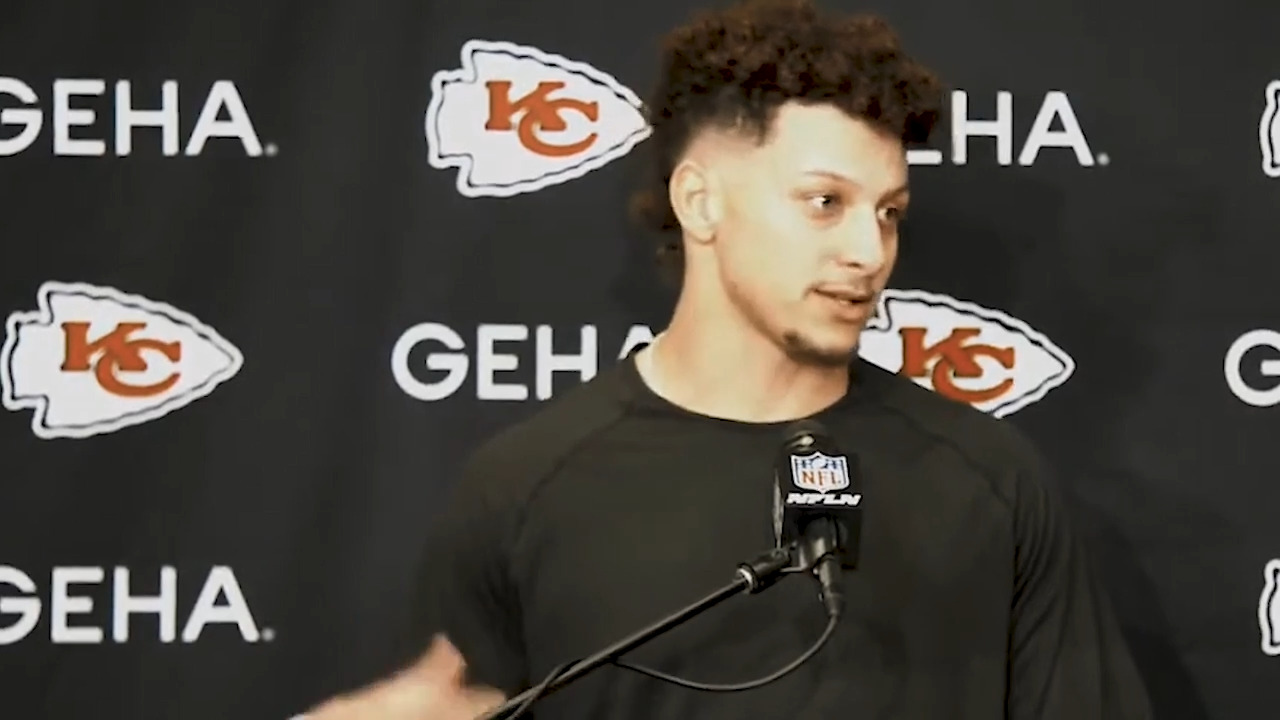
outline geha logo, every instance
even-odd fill
[[[1224,358],[1224,374],[1227,385],[1231,392],[1244,403],[1256,407],[1270,407],[1280,404],[1280,332],[1268,329],[1254,329],[1239,336],[1229,347]],[[1246,380],[1246,368],[1251,374]]]
[[[1049,391],[1064,384],[1076,369],[1071,357],[1042,334],[1025,323],[1002,312],[940,294],[919,290],[884,290],[876,313],[861,336],[859,355],[891,372],[900,373],[948,398],[971,405],[996,417],[1005,417],[1043,398]]]
[[[1265,175],[1272,178],[1280,178],[1280,80],[1273,80],[1266,87],[1264,91],[1265,104],[1259,127],[1259,139],[1262,156],[1262,168]]]
[[[478,399],[504,401],[546,400],[553,396],[555,374],[575,374],[583,383],[596,375],[601,362],[610,363],[651,342],[654,335],[646,325],[634,325],[629,328],[617,353],[602,357],[598,327],[584,324],[578,330],[576,343],[557,340],[554,328],[544,325],[535,327],[519,324],[483,323],[475,328],[474,342],[470,343],[453,328],[442,323],[426,322],[409,327],[398,339],[391,352],[391,372],[398,386],[409,396],[425,402],[439,401],[454,395],[472,376]],[[532,366],[532,391],[529,383],[519,381],[519,374]],[[422,347],[429,348],[421,362],[411,362],[411,356]],[[566,345],[577,347],[566,351]]]
[[[431,167],[439,169],[458,168],[456,190],[466,197],[508,197],[576,179],[625,155],[651,132],[641,113],[641,101],[634,93],[611,76],[588,65],[530,47],[499,41],[469,40],[461,50],[461,69],[436,72],[432,81],[432,95],[424,123]]]
[[[51,143],[53,156],[101,157],[110,154],[121,157],[133,155],[137,129],[158,129],[162,156],[200,156],[212,140],[223,138],[238,140],[246,156],[254,157],[277,155],[276,145],[262,144],[235,82],[220,79],[212,84],[185,142],[181,142],[182,130],[179,114],[179,84],[171,79],[161,84],[157,107],[139,107],[145,103],[135,100],[133,86],[128,80],[116,81],[112,95],[113,141],[109,144],[100,128],[94,137],[73,137],[73,133],[89,133],[99,123],[97,110],[87,106],[107,92],[107,81],[100,79],[55,79],[52,85],[52,109],[42,109],[40,97],[30,85],[16,78],[0,77],[0,107],[11,97],[22,106],[0,108],[0,127],[17,127],[17,135],[0,131],[0,157],[16,155],[34,146],[46,125],[51,125]]]
[[[859,355],[871,362],[959,402],[964,402],[999,418],[1037,401],[1070,378],[1076,367],[1071,357],[1049,339],[1020,320],[998,311],[926,291],[885,289],[875,314],[862,334]],[[654,332],[645,325],[631,325],[617,353],[602,353],[596,326],[582,325],[576,342],[557,341],[552,327],[511,324],[480,324],[471,344],[452,328],[440,323],[422,323],[405,330],[390,353],[393,378],[406,394],[423,401],[438,401],[453,395],[472,377],[478,399],[507,401],[546,400],[553,395],[555,373],[574,373],[583,383],[595,376],[601,364],[620,359],[653,340]],[[527,382],[513,382],[522,372],[533,375],[533,392]],[[411,355],[428,346],[423,361],[411,362]]]
[[[974,138],[991,138],[995,140],[995,156],[998,166],[1009,166],[1015,163],[1014,111],[1015,101],[1013,93],[1006,91],[997,92],[993,119],[979,119],[990,115],[990,111],[970,110],[970,92],[957,90],[951,94],[950,143],[950,156],[937,149],[912,149],[907,152],[909,165],[938,166],[949,160],[951,164],[962,166],[970,162],[970,141]],[[1112,159],[1104,152],[1096,152],[1090,145],[1068,95],[1061,91],[1050,91],[1043,97],[1027,135],[1016,157],[1016,165],[1033,166],[1046,148],[1069,149],[1078,164],[1085,167],[1109,165]]]
[[[168,566],[160,568],[158,593],[152,594],[138,593],[131,583],[131,570],[126,567],[114,567],[109,574],[104,567],[55,567],[50,570],[48,588],[42,589],[30,575],[15,567],[0,565],[0,645],[19,643],[31,636],[44,619],[47,625],[47,639],[53,644],[100,644],[105,642],[126,643],[132,638],[131,617],[142,615],[156,615],[156,638],[162,643],[195,643],[210,624],[234,624],[244,642],[274,641],[274,630],[258,628],[233,569],[224,565],[211,568],[179,632],[178,570]],[[110,620],[109,631],[82,616],[95,615],[95,605],[107,605]],[[111,583],[104,593],[103,582]],[[81,587],[85,585],[97,587],[93,590]],[[7,588],[17,590],[15,597]]]
[[[154,420],[207,395],[241,369],[244,360],[239,350],[214,330],[192,316],[169,305],[107,287],[78,283],[46,282],[37,293],[37,311],[12,313],[6,322],[6,339],[0,350],[0,399],[8,411],[33,410],[32,431],[39,438],[85,438]]]

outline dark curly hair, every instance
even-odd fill
[[[683,261],[678,222],[668,200],[668,185],[675,167],[696,133],[710,126],[743,130],[759,142],[765,139],[777,109],[790,100],[833,104],[852,116],[863,118],[910,144],[926,142],[941,112],[942,85],[934,74],[902,52],[897,34],[884,19],[869,15],[829,15],[818,10],[811,0],[748,0],[728,10],[706,12],[664,38],[659,79],[644,110],[653,133],[646,144],[652,164],[646,186],[633,197],[632,212],[644,226],[664,236],[658,251],[659,262],[677,278]]]

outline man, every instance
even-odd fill
[[[1145,693],[1107,602],[1034,449],[1008,425],[857,359],[857,340],[894,268],[900,224],[909,203],[905,146],[925,140],[939,115],[939,83],[902,52],[890,27],[875,18],[826,17],[800,0],[756,3],[705,16],[669,35],[661,83],[649,106],[657,183],[644,206],[657,229],[680,234],[664,255],[680,264],[681,293],[670,324],[652,344],[483,446],[470,462],[423,571],[422,633],[411,639],[419,649],[438,632],[428,653],[399,677],[321,708],[317,719],[470,718],[538,682],[557,665],[592,653],[729,582],[737,564],[772,548],[772,466],[785,427],[797,419],[816,418],[863,467],[865,507],[859,566],[841,576],[847,607],[831,640],[812,660],[775,683],[741,693],[704,693],[677,687],[615,667],[605,667],[537,703],[534,716],[559,720],[690,719],[833,720],[837,718],[1073,720],[1150,717]],[[827,621],[811,580],[793,577],[759,595],[732,599],[634,652],[628,660],[699,682],[734,683],[764,677],[805,652]]]

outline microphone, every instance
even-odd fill
[[[774,525],[776,548],[790,548],[793,553],[793,569],[812,569],[820,584],[820,597],[830,617],[836,617],[843,611],[843,595],[838,582],[841,568],[856,568],[858,558],[862,516],[862,480],[856,456],[850,457],[839,450],[825,428],[814,420],[803,420],[790,425],[785,434],[785,441],[775,464]]]

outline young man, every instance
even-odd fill
[[[592,653],[729,582],[737,565],[773,547],[773,464],[785,427],[799,418],[817,418],[863,467],[864,516],[859,567],[840,576],[847,607],[829,643],[802,668],[769,685],[741,693],[701,693],[609,666],[542,700],[533,716],[559,720],[688,719],[833,720],[837,718],[1074,720],[1149,718],[1144,690],[1107,602],[1036,453],[1012,427],[857,359],[858,338],[894,268],[900,223],[909,203],[906,145],[925,140],[939,114],[939,83],[902,52],[891,29],[879,19],[824,16],[798,0],[757,3],[705,16],[668,37],[662,81],[649,106],[657,181],[644,205],[656,229],[679,234],[666,253],[681,269],[682,286],[674,317],[654,343],[480,448],[470,463],[423,570],[422,645],[439,632],[428,654],[399,678],[322,708],[317,718],[469,718],[539,681],[557,664]],[[699,682],[734,683],[764,677],[803,653],[820,635],[827,620],[810,579],[789,579],[759,595],[733,599],[630,654],[628,660]]]

